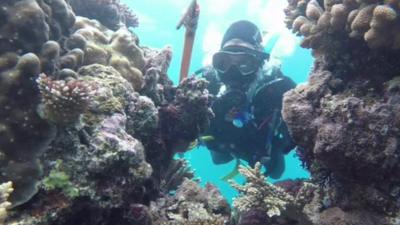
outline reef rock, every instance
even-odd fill
[[[230,220],[230,208],[228,203],[223,198],[218,190],[213,186],[209,184],[207,185],[206,189],[202,189],[197,182],[186,179],[180,186],[176,192],[176,195],[168,196],[159,199],[151,204],[150,210],[153,216],[154,224],[222,224]]]
[[[81,17],[78,16],[73,28],[73,33],[70,38],[65,42],[68,49],[82,49],[85,55],[83,63],[85,65],[96,64],[109,65],[115,68],[126,79],[131,82],[136,91],[140,91],[144,84],[142,70],[145,64],[145,61],[142,49],[138,45],[138,38],[125,27],[123,27],[114,32],[103,26],[97,21]]]
[[[97,20],[105,26],[112,30],[116,30],[123,26],[130,27],[138,27],[138,17],[125,5],[121,3],[117,0],[88,0],[84,1],[76,0],[67,0],[76,14],[76,15],[93,19]]]
[[[357,41],[363,39],[371,49],[400,49],[400,23],[398,18],[399,14],[399,4],[398,0],[390,1],[377,0],[375,1],[339,0],[335,1],[329,0],[320,1],[314,0],[289,0],[289,6],[285,9],[287,26],[299,35],[304,36],[301,45],[308,48],[317,49],[335,48],[335,46],[340,39],[344,40],[349,38]]]

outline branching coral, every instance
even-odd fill
[[[73,123],[79,119],[80,115],[84,113],[87,108],[92,96],[94,95],[94,88],[84,81],[73,79],[67,81],[63,80],[58,80],[56,81],[51,79],[44,74],[40,74],[36,81],[38,84],[42,99],[42,109],[43,117],[54,123],[63,124]]]
[[[383,218],[389,214],[398,211],[398,207],[395,203],[399,197],[391,192],[397,189],[399,180],[398,175],[399,148],[397,143],[399,139],[399,93],[396,89],[396,77],[392,78],[385,76],[386,68],[382,64],[378,64],[382,72],[375,74],[382,78],[375,80],[368,76],[358,77],[346,77],[347,84],[339,84],[343,81],[336,76],[343,76],[342,71],[336,69],[329,71],[325,61],[318,59],[312,72],[308,84],[299,86],[285,94],[283,108],[283,117],[297,144],[301,146],[301,158],[310,170],[314,180],[327,190],[323,197],[325,207],[349,208],[362,211],[366,214],[377,213]],[[367,69],[376,65],[364,65]]]
[[[258,208],[263,209],[266,214],[270,217],[277,216],[281,215],[281,212],[285,209],[287,205],[294,201],[293,197],[288,194],[280,188],[269,183],[265,181],[266,177],[262,174],[261,169],[261,165],[258,161],[254,168],[250,168],[241,166],[238,171],[245,177],[247,181],[245,185],[240,185],[234,182],[235,181],[230,181],[231,186],[232,186],[239,191],[240,195],[239,197],[235,199],[233,205],[241,212],[245,212],[249,210],[254,208]]]
[[[3,224],[4,221],[7,216],[7,210],[11,205],[11,203],[7,201],[8,198],[13,191],[12,182],[5,182],[7,183],[2,183],[0,186],[0,224]]]
[[[125,25],[128,27],[138,27],[138,17],[133,13],[129,7],[123,4],[118,0],[88,0],[84,1],[76,0],[68,0],[69,4],[70,4],[77,15],[80,16],[86,17],[90,19],[96,19],[109,29],[116,30]]]
[[[345,36],[355,39],[359,39],[363,38],[372,49],[380,48],[400,49],[400,34],[399,5],[397,0],[391,1],[385,1],[381,0],[373,1],[339,0],[333,1],[329,0],[325,0],[322,6],[321,1],[313,0],[291,0],[288,7],[284,10],[287,16],[286,21],[287,26],[296,33],[305,37],[302,42],[302,46],[315,49],[326,48],[332,45],[332,40],[337,40],[341,39]]]

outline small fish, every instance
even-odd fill
[[[190,143],[188,149],[190,150],[195,148],[198,147],[198,142],[199,144],[198,139],[196,139]]]
[[[241,161],[238,159],[236,159],[236,163],[234,169],[229,173],[220,179],[222,180],[226,182],[227,182],[232,179],[236,177],[239,173],[239,166],[241,165]]]
[[[209,135],[205,136],[203,136],[199,138],[202,143],[203,141],[203,143],[215,140],[215,138],[213,136]]]
[[[202,136],[196,139],[190,143],[188,149],[190,150],[200,147],[201,145],[205,145],[206,142],[209,142],[215,140],[215,138],[213,136],[209,135],[205,136]]]

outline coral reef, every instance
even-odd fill
[[[398,111],[400,106],[398,100],[398,91],[389,91],[389,87],[397,78],[390,80],[383,84],[378,84],[359,79],[352,80],[347,88],[336,94],[330,85],[338,81],[331,72],[324,70],[323,63],[317,62],[308,85],[299,87],[286,94],[284,101],[284,118],[296,141],[303,148],[302,155],[316,182],[329,188],[331,205],[335,206],[367,209],[376,212],[391,214],[397,211],[397,197],[393,191],[397,189],[398,151],[398,130],[400,126]]]
[[[153,224],[151,204],[176,191],[186,178],[193,179],[193,173],[184,160],[174,160],[173,155],[178,151],[186,151],[185,146],[198,136],[207,124],[210,113],[205,81],[192,78],[184,82],[178,87],[174,87],[166,74],[173,54],[169,47],[159,50],[139,46],[139,38],[126,27],[135,25],[136,17],[124,6],[117,1],[107,1],[23,0],[11,1],[7,0],[0,2],[0,104],[5,107],[0,110],[0,182],[12,181],[14,190],[9,200],[14,208],[9,213],[6,224],[42,225],[105,224]],[[229,206],[223,199],[215,187],[208,185],[205,191],[199,188],[194,190],[207,197],[201,202],[186,200],[179,209],[189,206],[193,208],[192,212],[200,212],[201,216],[193,215],[192,224],[204,224],[209,223],[222,224],[221,217],[230,215]],[[187,220],[167,220],[158,220],[159,224],[180,223]],[[84,15],[101,21],[74,16],[73,8],[78,15]],[[106,12],[110,13],[107,17],[99,16]],[[180,130],[179,134],[170,133]]]
[[[397,17],[398,9],[398,1],[312,1],[290,1],[286,12],[288,25],[293,31],[305,36],[302,45],[313,49],[316,59],[307,84],[301,85],[285,94],[283,108],[283,116],[294,139],[299,146],[297,152],[305,167],[310,170],[313,183],[319,187],[306,194],[308,200],[301,201],[304,207],[304,213],[313,224],[394,224],[400,210],[398,193],[399,135],[399,106],[398,77],[400,69],[397,59],[399,55],[398,46],[399,21]]]
[[[132,27],[138,27],[138,19],[136,15],[125,5],[118,0],[87,0],[83,2],[79,0],[67,0],[76,14],[76,15],[89,18],[90,19],[94,19],[98,21],[105,26],[112,30],[116,30],[123,26]]]
[[[390,1],[379,0],[375,1],[353,0],[335,0],[337,1],[327,0],[322,1],[314,0],[289,0],[289,6],[284,10],[287,16],[286,23],[289,28],[294,32],[305,37],[302,41],[302,46],[313,49],[332,48],[339,44],[338,40],[350,38],[356,40],[362,39],[367,43],[369,47],[374,49],[383,48],[396,50],[400,48],[400,22],[398,18],[399,14],[399,4],[398,0]]]

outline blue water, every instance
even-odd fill
[[[176,84],[178,83],[180,64],[184,39],[184,29],[176,30],[175,28],[185,7],[191,1],[187,0],[123,0],[121,1],[131,7],[139,15],[139,27],[133,30],[139,36],[141,45],[145,45],[157,48],[161,48],[168,45],[172,47],[174,53],[170,68],[168,72],[171,80]],[[208,7],[202,7],[206,3],[210,4],[211,0],[198,0],[202,10],[201,14],[194,46],[190,71],[193,72],[202,67],[205,53],[203,41],[204,42],[208,26],[212,26],[218,23],[218,27],[222,28],[222,33],[232,22],[242,19],[247,19],[256,23],[261,21],[254,21],[255,15],[243,15],[243,8],[247,1],[236,1],[236,5],[232,6],[222,17],[210,16],[214,14],[203,11],[212,8]],[[210,154],[205,147],[200,147],[185,154],[195,172],[196,176],[199,177],[203,185],[207,182],[211,182],[219,187],[225,197],[230,201],[238,193],[225,182],[220,178],[231,172],[235,165],[235,161],[224,165],[214,165],[211,160]],[[306,82],[313,60],[310,51],[301,48],[297,45],[292,54],[280,58],[282,71],[286,75],[290,77],[297,83]],[[304,178],[309,177],[308,172],[303,169],[293,151],[285,157],[286,169],[280,180],[291,178]],[[266,49],[270,52],[274,47],[279,38],[279,35],[272,35],[271,41],[267,42]],[[235,178],[238,182],[243,182],[243,178],[240,175]],[[268,3],[268,1],[287,1],[285,0],[265,0],[264,3]]]

